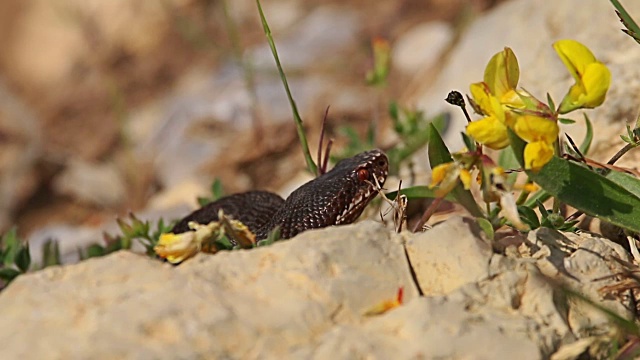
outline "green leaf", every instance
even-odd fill
[[[616,10],[616,12],[622,23],[626,28],[626,29],[621,30],[625,33],[633,38],[636,42],[640,43],[640,28],[633,19],[628,13],[622,5],[616,0],[610,0]]]
[[[640,189],[640,181],[634,178],[626,177],[623,185],[594,172],[583,166],[560,158],[555,157],[537,173],[527,172],[531,179],[552,196],[569,205],[589,215],[594,216],[613,224],[640,233],[640,199],[637,195],[638,190],[631,190],[631,180],[635,185],[636,189]]]
[[[94,244],[90,246],[86,249],[87,258],[98,257],[105,255],[105,250],[102,246],[97,244]]]
[[[524,149],[527,143],[523,140],[509,128],[507,129],[510,142],[510,147],[512,150],[516,160],[522,169],[524,166]]]
[[[614,182],[632,194],[639,198],[640,198],[640,180],[634,176],[623,172],[617,171],[610,171],[604,176],[608,179]]]
[[[466,133],[462,132],[461,134],[463,139],[463,141],[467,149],[471,152],[477,151],[476,150],[476,144],[474,140],[468,135]]]
[[[50,239],[45,242],[43,246],[43,260],[42,267],[44,268],[50,266],[57,265],[61,265],[60,256],[59,244],[56,240]]]
[[[389,115],[395,124],[400,121],[399,120],[399,107],[397,102],[395,101],[391,101],[388,108]],[[395,132],[398,132],[397,128]]]
[[[519,169],[520,166],[517,160],[511,147],[508,147],[499,152],[498,165],[504,169]],[[507,183],[512,185],[516,182],[518,173],[514,172],[507,175]]]
[[[551,196],[550,194],[543,190],[539,190],[534,194],[530,197],[527,200],[527,201],[522,205],[530,208],[533,208],[538,202],[542,203],[548,200]]]
[[[638,196],[640,187],[640,180],[629,176],[623,176],[619,173],[610,172],[612,178],[603,176],[580,164],[554,156],[539,172],[527,171],[527,175],[544,190],[550,195],[567,204],[589,215],[597,217],[610,223],[640,233],[640,196]],[[523,154],[525,142],[516,135],[513,131],[509,130],[511,145],[519,162],[523,165]]]
[[[16,266],[24,273],[28,270],[31,263],[31,260],[28,243],[24,246],[22,246],[16,255],[15,262]]]
[[[492,225],[490,221],[484,218],[476,217],[476,221],[478,225],[485,234],[489,240],[494,240],[495,236],[494,230]]]
[[[558,122],[562,124],[569,125],[576,123],[576,121],[572,119],[566,118],[560,118],[559,117]]]
[[[579,149],[583,155],[587,155],[590,149],[591,143],[592,145],[593,135],[593,127],[591,122],[586,113],[584,115],[586,128],[586,132],[585,137],[579,147]]]
[[[20,246],[20,241],[17,236],[17,231],[16,227],[12,227],[2,238],[0,243],[2,251],[2,258],[4,266],[9,266],[13,264],[16,255],[19,250]]]
[[[415,186],[410,188],[401,189],[401,194],[406,196],[409,200],[413,199],[432,198],[436,198],[435,189],[431,189],[427,186]],[[395,191],[385,194],[388,199],[393,200],[396,198],[398,191]],[[447,194],[445,197],[446,200],[454,202],[456,201],[455,197],[451,194]]]
[[[553,110],[556,109],[555,104],[549,93],[547,93],[547,99],[549,108]]]
[[[528,225],[531,229],[536,229],[540,227],[540,223],[537,215],[534,210],[528,207],[524,206],[518,206],[518,212],[522,221]]]
[[[0,278],[8,283],[12,281],[14,279],[22,273],[18,270],[11,268],[0,268]]]
[[[103,246],[104,252],[103,256],[104,255],[106,255],[122,249],[130,249],[132,243],[131,239],[122,238],[121,241],[116,241],[109,243],[104,247]]]
[[[438,131],[434,125],[430,123],[428,154],[431,167],[433,168],[438,165],[453,161],[450,153]],[[485,217],[478,206],[470,191],[464,189],[460,182],[451,192],[454,197],[460,205],[461,205],[472,215],[476,217]]]

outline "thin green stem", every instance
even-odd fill
[[[292,111],[295,124],[296,124],[298,136],[301,143],[303,152],[309,171],[314,174],[318,175],[318,167],[314,162],[311,153],[310,153],[301,117],[300,116],[295,102],[293,99],[285,74],[281,65],[274,41],[259,0],[256,0],[256,2],[263,27],[269,45],[271,50],[288,98]]]
[[[617,11],[623,24],[629,31],[637,36],[640,36],[640,28],[637,24],[624,8],[619,1],[615,0],[609,0]],[[631,36],[635,39],[633,35]]]

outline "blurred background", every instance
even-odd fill
[[[171,0],[155,1],[117,0],[5,0],[0,3],[0,225],[0,234],[15,225],[20,235],[39,239],[76,236],[84,230],[98,227],[129,211],[177,218],[195,207],[197,195],[206,195],[213,178],[220,178],[226,193],[258,188],[284,192],[299,185],[307,176],[290,109],[253,0]],[[324,111],[330,106],[326,132],[335,141],[334,150],[344,146],[348,130],[363,138],[372,121],[377,124],[375,143],[381,148],[393,143],[387,111],[389,101],[410,99],[412,91],[426,85],[467,23],[500,1],[480,0],[330,1],[264,0],[262,4],[309,137],[311,151],[315,153]],[[372,41],[378,38],[388,41],[393,61],[386,86],[367,86],[364,75],[373,67]],[[95,236],[90,230],[84,237]]]

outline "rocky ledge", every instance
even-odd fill
[[[0,294],[0,335],[3,358],[155,358],[305,358],[331,359],[376,358],[571,359],[586,351],[596,351],[612,339],[615,328],[604,312],[569,293],[576,291],[627,318],[633,318],[630,296],[620,299],[597,291],[618,281],[610,276],[621,271],[621,265],[613,257],[629,260],[624,248],[603,238],[541,229],[526,236],[514,235],[493,243],[485,239],[471,218],[454,217],[424,233],[393,233],[376,222],[366,221],[353,225],[306,232],[291,240],[248,251],[223,252],[215,255],[201,254],[177,267],[125,251],[67,266],[55,267],[22,276]],[[365,315],[369,310],[395,297],[400,287],[405,294],[401,305],[379,315]]]

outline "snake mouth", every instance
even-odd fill
[[[378,191],[382,189],[382,185],[386,181],[387,172],[385,172],[374,176],[372,181],[366,181],[367,185],[359,189],[348,205],[338,217],[336,218],[335,225],[348,224],[356,220],[361,214],[367,205],[378,193]]]

